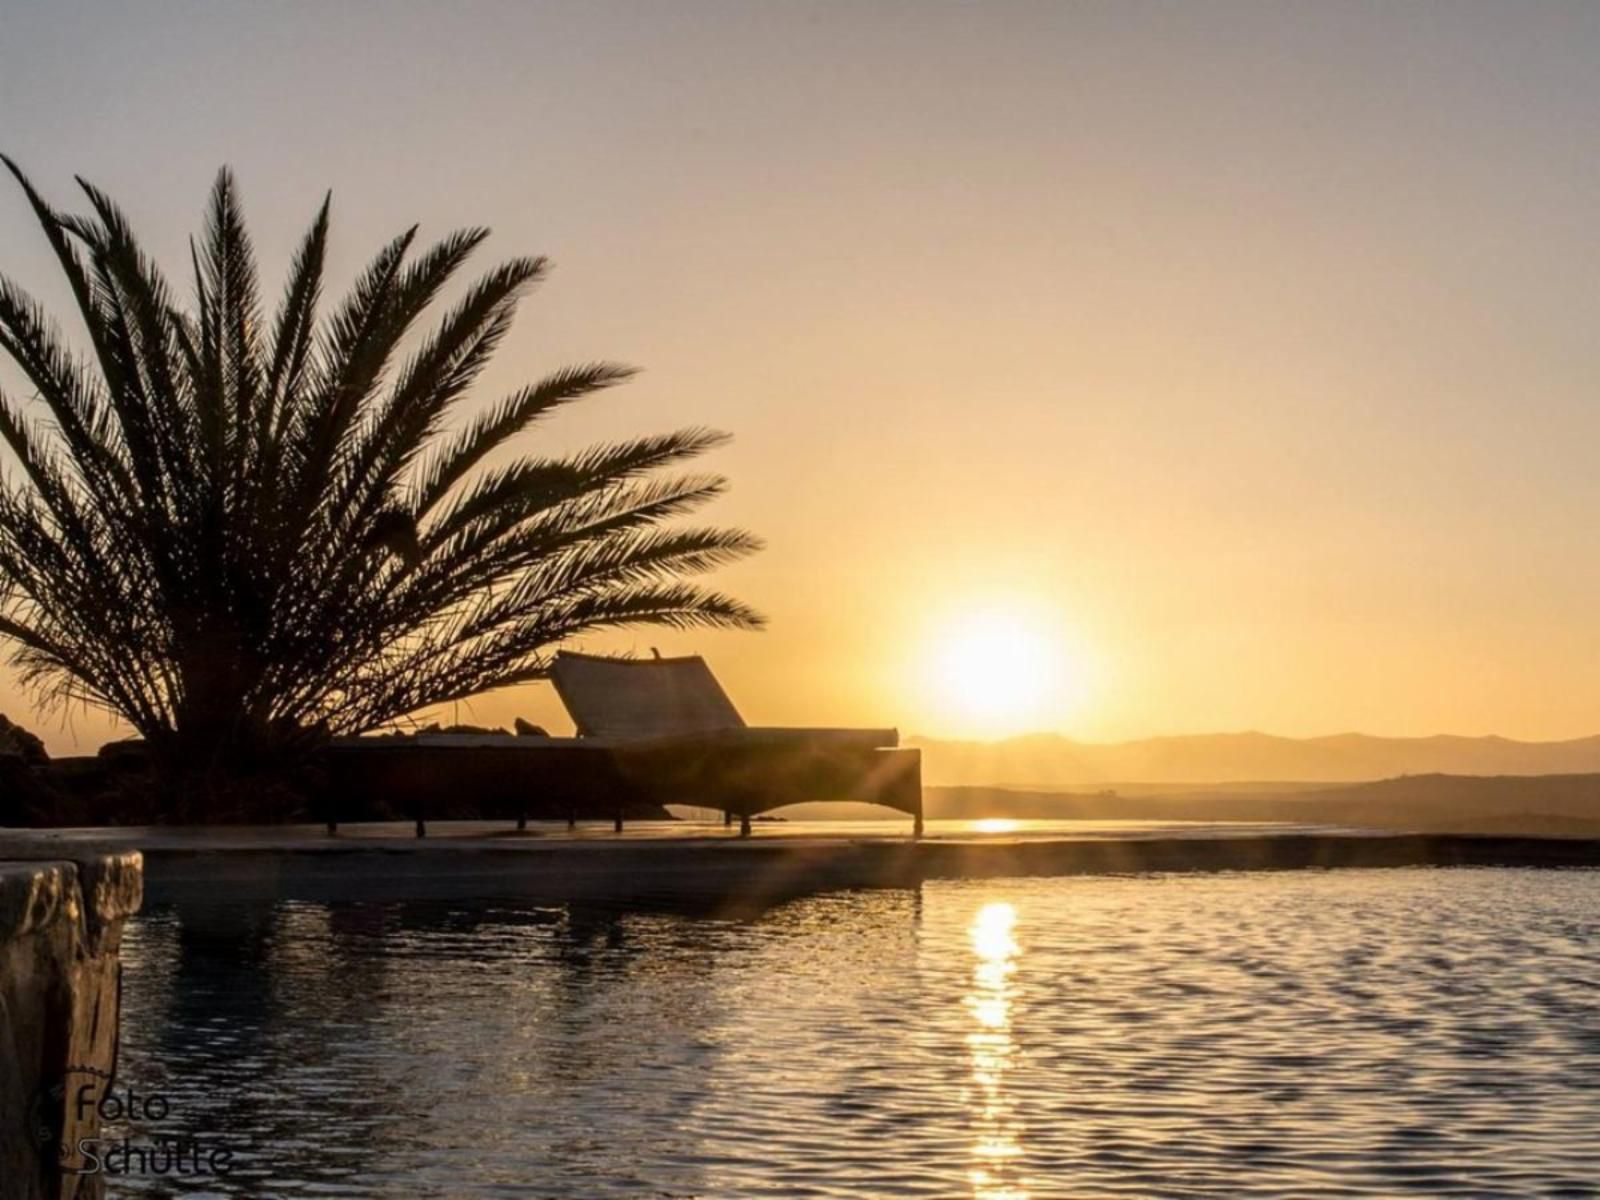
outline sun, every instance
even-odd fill
[[[1084,655],[1072,651],[1066,627],[1044,615],[1014,606],[992,606],[964,610],[936,626],[927,659],[931,667],[930,698],[948,732],[965,736],[995,737],[1056,729],[1076,715],[1087,697],[1088,681]]]

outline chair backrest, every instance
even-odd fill
[[[550,677],[580,736],[626,740],[744,728],[744,721],[703,659],[698,656],[649,659],[628,659],[563,652],[556,653]]]

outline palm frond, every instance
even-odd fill
[[[331,205],[326,196],[296,251],[270,323],[264,323],[256,263],[232,173],[216,176],[200,236],[191,242],[192,308],[182,305],[110,196],[80,179],[90,211],[66,215],[50,205],[10,159],[6,159],[69,283],[92,353],[76,357],[37,302],[0,276],[0,351],[15,361],[33,391],[28,403],[0,393],[0,439],[13,469],[0,462],[0,632],[23,676],[46,694],[116,711],[159,748],[211,761],[266,746],[303,743],[303,730],[357,731],[387,724],[421,708],[542,677],[555,645],[613,625],[758,628],[762,618],[742,603],[688,581],[751,554],[760,544],[744,531],[674,524],[724,491],[720,476],[664,473],[722,444],[725,434],[691,428],[558,455],[525,454],[490,470],[484,464],[557,409],[629,379],[632,369],[599,362],[559,370],[463,420],[456,414],[508,332],[519,301],[547,270],[543,258],[517,258],[483,273],[419,340],[411,332],[488,235],[482,228],[453,233],[414,255],[415,227],[385,244],[327,317],[322,312]]]

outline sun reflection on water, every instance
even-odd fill
[[[1016,909],[1010,902],[991,902],[979,909],[968,932],[976,958],[971,989],[964,1002],[976,1026],[967,1035],[973,1087],[968,1091],[974,1134],[970,1175],[974,1200],[1027,1200],[1029,1193],[1017,1173],[1016,1161],[1021,1157],[1021,1127],[1003,1085],[1016,1050],[1011,1031],[1012,981],[1020,949],[1015,937]]]

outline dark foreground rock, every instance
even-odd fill
[[[0,714],[0,758],[16,758],[28,766],[38,766],[48,762],[49,757],[41,738],[11,721],[5,714]]]
[[[5,1200],[92,1200],[105,1195],[102,1176],[63,1169],[84,1164],[78,1148],[98,1133],[97,1105],[111,1083],[119,1029],[119,945],[123,921],[140,907],[142,892],[142,856],[136,852],[71,851],[18,839],[0,840],[0,1179]]]

